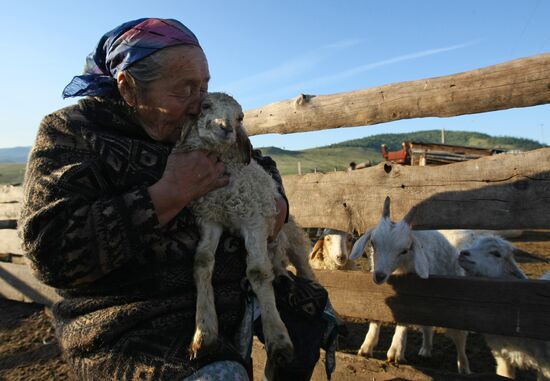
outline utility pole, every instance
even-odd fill
[[[445,144],[445,131],[443,127],[441,130],[441,144]]]

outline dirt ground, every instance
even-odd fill
[[[41,305],[23,303],[0,299],[0,380],[12,381],[43,380],[75,380],[66,364],[61,357],[48,316]],[[529,277],[537,278],[550,268],[550,231],[527,231],[520,238],[511,239],[516,247],[528,254],[518,256],[518,261]],[[406,356],[409,364],[416,367],[455,371],[455,349],[451,341],[441,334],[435,334],[433,356],[430,360],[419,357],[416,353],[420,347],[421,337],[420,332],[412,331],[409,335]],[[480,334],[472,333],[468,340],[467,351],[473,373],[494,373],[494,361]],[[348,336],[340,339],[340,352],[354,354],[361,344],[368,327],[367,321],[348,320]],[[379,346],[373,355],[380,360],[385,360],[385,352],[389,346],[393,332],[392,328],[388,326],[382,329]],[[517,380],[536,380],[533,372],[519,371]],[[340,364],[349,368],[351,365]],[[332,379],[338,381],[337,376]],[[320,380],[325,378],[315,377]]]

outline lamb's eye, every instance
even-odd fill
[[[501,256],[501,255],[498,251],[494,250],[490,251],[489,253],[495,257],[500,258]]]
[[[329,236],[327,236],[326,235],[325,240],[329,242],[330,240],[331,242],[331,237]]]

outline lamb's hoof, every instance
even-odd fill
[[[387,361],[396,365],[406,361],[404,354],[401,354],[399,350],[392,348],[390,348],[387,353]]]
[[[430,358],[432,356],[431,351],[431,349],[425,348],[423,347],[419,350],[418,355],[425,358]]]
[[[293,344],[287,336],[280,334],[278,340],[267,344],[267,355],[271,362],[276,366],[284,366],[290,363],[294,356],[294,351]]]
[[[193,340],[189,348],[190,358],[193,359],[197,358],[200,352],[205,352],[216,343],[217,339],[217,333],[213,331],[201,330],[197,329],[194,335]]]
[[[357,355],[369,358],[373,357],[373,348],[369,348],[369,349],[361,347],[358,351]]]

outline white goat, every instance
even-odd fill
[[[181,138],[174,151],[189,151],[197,149],[204,149],[218,153],[229,176],[229,185],[211,192],[190,204],[200,229],[201,237],[196,250],[194,265],[194,276],[197,292],[196,326],[193,341],[190,348],[192,356],[196,356],[198,351],[215,343],[218,333],[218,324],[211,281],[216,250],[222,231],[226,229],[243,237],[247,253],[247,277],[259,302],[268,357],[276,366],[290,361],[293,356],[293,345],[277,310],[272,282],[277,275],[286,275],[287,256],[291,259],[299,276],[311,279],[315,278],[307,262],[308,247],[304,245],[303,232],[292,222],[286,223],[275,240],[268,245],[268,236],[272,233],[277,212],[276,199],[279,195],[276,183],[266,171],[251,158],[251,147],[242,124],[243,114],[240,104],[228,95],[221,93],[208,93],[202,103],[201,113],[197,120],[184,126]]]
[[[515,379],[516,368],[523,369],[535,369],[537,373],[537,381],[550,380],[550,342],[526,338],[485,334],[485,338],[496,361],[496,373],[502,376]],[[527,279],[525,273],[520,269],[515,260],[513,254],[514,249],[510,243],[498,236],[484,235],[471,243],[469,247],[460,252],[459,263],[465,270],[467,276],[507,279]],[[548,272],[539,279],[550,280],[550,272]]]
[[[324,229],[321,236],[316,242],[309,256],[309,262],[312,268],[316,269],[339,270],[353,270],[357,268],[355,261],[349,259],[353,242],[352,234],[347,232],[333,229]]]
[[[438,231],[412,231],[411,226],[411,221],[416,208],[411,209],[403,219],[395,224],[390,218],[390,197],[385,199],[382,217],[378,225],[368,231],[358,239],[353,248],[351,258],[356,259],[363,255],[366,245],[370,242],[371,259],[374,283],[380,284],[386,281],[391,274],[415,273],[422,278],[427,278],[431,275],[464,275],[464,271],[458,264],[458,252]],[[467,332],[451,329],[446,329],[446,333],[454,342],[457,349],[457,364],[459,373],[470,374],[469,362],[465,352]],[[405,361],[406,337],[407,327],[397,324],[391,346],[387,353],[388,360],[395,362]],[[372,356],[374,347],[378,344],[380,323],[376,322],[371,322],[363,344],[357,354],[364,356]],[[418,355],[425,357],[431,356],[433,335],[432,327],[422,326],[423,343]]]

